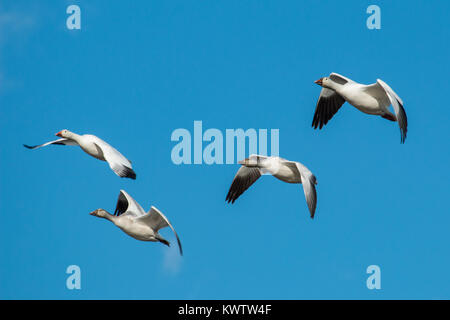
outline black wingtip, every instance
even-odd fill
[[[127,210],[129,203],[128,205],[128,201],[124,194],[121,192],[120,191],[118,198],[118,199],[114,213],[115,216],[119,216]]]
[[[407,131],[405,130],[401,130],[401,144],[404,144],[407,136]]]
[[[229,203],[230,204],[234,204],[234,203],[240,196],[245,190],[245,189],[240,191],[242,191],[240,194],[236,189],[236,180],[234,180],[229,190],[225,201]]]
[[[178,238],[177,236],[178,247],[179,246],[180,255],[183,256],[183,251],[181,243],[179,239]]]
[[[234,203],[237,198],[232,197],[235,195],[229,194],[232,192],[230,191],[225,200],[228,203],[234,204]]]
[[[225,202],[230,203],[231,202],[230,191],[229,191],[226,197]]]
[[[313,219],[314,219],[316,208],[317,207],[314,207],[310,209],[310,218]]]
[[[33,146],[28,146],[30,145],[23,144],[24,147],[29,149],[33,149]]]
[[[312,208],[310,208],[310,218],[313,219],[314,219],[315,214],[316,210],[316,204],[315,206],[314,203]]]
[[[400,130],[401,140],[401,144],[404,144],[406,139],[407,133],[401,129]]]
[[[136,180],[136,174],[133,169],[130,168],[125,166],[125,175],[124,173],[123,177],[128,178],[135,180]]]
[[[160,242],[169,247],[170,247],[170,242],[162,238],[157,238],[159,242]]]

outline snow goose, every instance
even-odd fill
[[[250,155],[250,157],[238,162],[242,165],[234,178],[228,193],[226,197],[226,201],[233,203],[238,199],[240,195],[248,189],[263,174],[270,174],[282,181],[289,183],[302,184],[306,200],[310,213],[311,218],[313,218],[316,210],[317,198],[315,186],[317,183],[316,178],[312,172],[305,166],[301,163],[287,160],[279,157],[256,155]]]
[[[170,227],[176,236],[181,256],[183,253],[181,243],[178,236],[173,227],[165,216],[156,208],[153,205],[147,214],[144,210],[129,194],[123,190],[120,190],[119,196],[114,214],[110,214],[105,210],[101,208],[91,212],[90,215],[106,219],[112,222],[123,231],[130,236],[138,240],[144,241],[159,242],[163,243],[165,245],[170,246],[170,243],[157,232],[164,227]]]
[[[82,150],[93,157],[103,161],[107,161],[110,167],[118,176],[127,178],[136,179],[136,175],[132,168],[131,162],[123,156],[120,152],[98,137],[89,134],[79,135],[68,130],[65,129],[55,134],[62,139],[59,139],[35,146],[23,145],[27,148],[34,149],[54,144],[55,145],[65,145],[80,146]]]
[[[366,85],[357,83],[350,79],[336,73],[331,73],[329,77],[324,77],[314,82],[322,87],[322,89],[317,104],[312,123],[313,129],[321,129],[334,115],[346,101],[359,110],[367,114],[378,115],[390,121],[397,121],[400,128],[401,138],[401,143],[404,143],[407,133],[407,117],[403,106],[403,102],[400,98],[386,83],[379,79],[374,84]],[[388,108],[392,104],[395,114],[391,113]]]

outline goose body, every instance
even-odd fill
[[[113,216],[111,221],[124,232],[128,235],[138,240],[143,241],[149,241],[154,242],[158,241],[156,237],[156,233],[154,231],[150,226],[146,224],[140,223],[127,214],[123,216]]]
[[[369,94],[364,90],[364,86],[359,84],[350,84],[347,86],[341,86],[335,91],[343,97],[344,97],[347,102],[362,112],[367,114],[376,115],[381,115],[389,111],[385,106],[385,104],[378,100],[373,96]]]
[[[353,106],[362,112],[367,114],[380,116],[388,120],[398,122],[401,134],[401,143],[404,143],[407,133],[407,117],[403,106],[403,102],[400,98],[384,81],[377,79],[377,82],[369,85],[360,84],[350,79],[336,73],[331,73],[329,77],[324,77],[314,82],[323,87],[319,97],[313,119],[312,126],[316,129],[321,129],[334,115],[346,101]],[[393,107],[395,114],[389,111],[390,104]]]
[[[24,145],[26,148],[35,149],[54,144],[55,145],[67,145],[78,146],[86,153],[99,160],[108,162],[110,167],[118,176],[127,178],[136,179],[136,175],[132,168],[132,163],[117,150],[103,140],[94,135],[89,134],[79,135],[70,131],[65,129],[55,135],[61,138],[59,139],[35,146]]]
[[[120,190],[119,196],[114,214],[109,213],[103,209],[98,209],[91,212],[91,215],[106,219],[110,221],[128,235],[140,241],[160,242],[170,247],[170,243],[159,234],[159,230],[166,227],[170,227],[176,237],[181,255],[182,253],[182,247],[178,236],[173,227],[165,216],[157,208],[152,206],[148,213],[124,190]]]
[[[264,174],[269,174],[282,181],[287,183],[298,184],[302,184],[306,200],[310,213],[312,219],[314,216],[317,204],[317,196],[315,186],[317,183],[316,178],[308,168],[299,162],[291,161],[278,157],[271,157],[259,155],[250,155],[250,157],[238,163],[242,165],[235,176],[226,198],[227,203],[233,203],[255,182]]]
[[[85,134],[87,135],[82,135],[78,137],[77,141],[80,147],[83,151],[97,159],[102,161],[106,161],[106,159],[102,150],[99,146],[105,143],[107,143],[97,137],[93,135]]]

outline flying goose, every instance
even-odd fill
[[[282,181],[289,183],[302,184],[306,200],[310,213],[311,218],[314,218],[317,202],[317,198],[315,186],[317,183],[316,178],[312,172],[300,162],[290,161],[279,157],[256,155],[252,154],[247,158],[238,162],[241,166],[234,178],[228,193],[226,197],[226,201],[233,203],[263,174],[270,174]]]
[[[407,133],[407,117],[403,106],[403,102],[397,94],[383,81],[378,78],[375,84],[366,85],[357,83],[350,79],[336,73],[331,73],[329,77],[324,77],[314,82],[322,87],[322,89],[317,104],[312,123],[313,129],[321,129],[334,115],[346,101],[359,110],[367,114],[378,115],[390,121],[397,121],[400,128],[401,138],[401,143],[404,143]],[[392,104],[395,114],[391,113],[388,108]]]
[[[166,227],[170,227],[176,236],[181,256],[183,253],[181,243],[177,234],[167,218],[156,208],[153,205],[147,214],[144,210],[129,194],[123,190],[120,190],[119,196],[114,214],[110,214],[105,210],[100,208],[91,212],[90,215],[106,219],[112,222],[123,231],[130,236],[138,240],[144,241],[159,242],[163,243],[165,245],[170,246],[170,243],[158,233],[159,230]]]
[[[23,145],[29,149],[35,149],[49,145],[63,145],[80,146],[82,150],[93,157],[103,161],[107,161],[110,167],[118,176],[127,178],[136,179],[136,175],[132,168],[131,162],[123,156],[120,152],[98,137],[89,134],[79,135],[68,130],[65,129],[55,134],[61,139],[59,139],[35,146]]]

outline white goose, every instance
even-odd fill
[[[144,210],[129,194],[123,190],[120,191],[114,215],[110,214],[105,210],[100,208],[90,213],[90,215],[106,219],[112,222],[123,231],[130,236],[138,240],[156,242],[160,242],[170,247],[170,243],[157,232],[164,227],[170,227],[176,236],[181,256],[183,253],[181,243],[177,234],[167,218],[156,208],[152,206],[149,212],[147,214]]]
[[[110,167],[118,176],[127,178],[136,179],[136,175],[132,168],[131,162],[123,156],[120,152],[98,137],[89,134],[79,135],[68,130],[64,129],[55,135],[62,138],[42,144],[34,146],[24,145],[26,148],[35,149],[49,145],[65,145],[80,146],[82,150],[93,157],[103,161],[107,161]]]
[[[407,117],[403,106],[403,102],[400,98],[386,83],[379,79],[374,84],[366,85],[357,83],[350,79],[336,73],[331,73],[329,77],[324,77],[314,82],[323,87],[319,97],[312,123],[313,129],[321,129],[334,115],[346,101],[364,113],[374,115],[378,115],[390,121],[397,121],[400,128],[401,136],[401,143],[404,143],[407,133]],[[388,108],[392,104],[395,115],[390,112]]]
[[[305,166],[299,162],[290,161],[279,157],[256,155],[250,155],[250,157],[238,163],[242,165],[235,176],[226,198],[226,201],[233,203],[244,192],[263,174],[270,174],[282,181],[289,183],[302,184],[306,200],[310,213],[312,219],[315,213],[317,202],[317,198],[315,186],[317,182],[316,178],[312,172]]]

